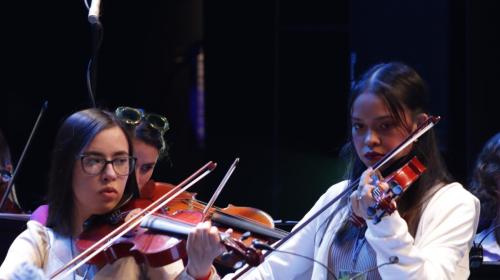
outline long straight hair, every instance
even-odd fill
[[[79,156],[94,138],[97,134],[106,129],[116,127],[121,128],[127,138],[129,154],[133,155],[133,147],[130,136],[127,131],[112,113],[102,110],[93,108],[80,111],[69,116],[62,124],[56,136],[52,157],[51,167],[49,175],[48,195],[49,211],[47,221],[47,226],[52,228],[56,232],[65,236],[71,236],[72,232],[72,214],[74,210],[73,198],[74,194],[72,184],[74,168]],[[134,171],[129,176],[126,184],[123,196],[119,205],[124,201],[137,194],[138,189]]]
[[[376,95],[383,101],[391,115],[403,129],[409,130],[405,121],[405,108],[411,113],[414,120],[419,113],[428,113],[428,94],[426,85],[416,71],[402,63],[392,62],[378,64],[369,69],[352,88],[348,104],[349,122],[348,128],[352,128],[351,117],[354,102],[361,94],[368,93]],[[407,223],[410,234],[415,236],[422,211],[428,198],[444,185],[453,181],[438,150],[435,134],[432,130],[419,138],[418,142],[414,144],[412,150],[409,155],[399,160],[382,172],[384,176],[397,169],[414,155],[428,168],[420,177],[398,200],[398,212]],[[348,165],[346,178],[349,182],[353,182],[360,177],[367,167],[363,163],[356,152],[352,138],[352,133],[348,132],[348,140],[342,150],[341,155],[347,159]],[[345,219],[336,239],[340,241],[349,236],[353,237],[354,227]],[[339,208],[348,206],[348,200],[344,199],[339,204]]]

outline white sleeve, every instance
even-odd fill
[[[379,224],[375,225],[369,220],[366,235],[367,240],[376,252],[378,265],[387,262],[391,256],[399,257],[399,263],[380,267],[379,272],[383,279],[467,279],[468,273],[468,267],[460,267],[461,263],[468,253],[476,230],[479,216],[479,201],[458,184],[452,184],[443,188],[434,195],[422,214],[416,240],[409,234],[407,224],[400,216],[397,211],[391,215],[383,218]]]
[[[184,268],[180,274],[176,277],[175,276],[175,280],[196,280],[192,276],[188,274],[186,268]],[[215,267],[213,266],[211,266],[210,274],[208,280],[219,280],[220,278],[220,277],[217,272]]]
[[[39,268],[43,268],[45,258],[48,251],[49,241],[49,236],[44,226],[34,221],[29,221],[27,224],[27,229],[16,238],[10,247],[5,259],[0,267],[0,279],[12,279],[16,271],[25,263]]]
[[[313,264],[311,260],[285,253],[277,252],[272,252],[265,260],[262,264],[243,275],[240,279],[310,279],[312,274]],[[314,258],[315,252],[318,246],[315,239],[321,237],[317,236],[317,232],[325,217],[330,211],[325,211],[325,214],[317,218],[302,229],[299,233],[295,235],[281,246],[279,248],[280,251],[290,252],[311,258]],[[341,183],[345,185],[345,181],[331,187],[327,193],[323,194],[313,207],[304,217],[294,229],[300,225],[320,209],[338,193],[344,189]],[[235,274],[229,274],[222,279],[231,279]],[[336,204],[329,209],[335,209]]]

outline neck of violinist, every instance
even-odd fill
[[[87,209],[83,207],[75,200],[72,217],[73,217],[72,228],[72,236],[76,237],[80,235],[83,231],[83,226],[84,222],[92,215],[86,211],[84,210]]]

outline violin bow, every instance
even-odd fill
[[[423,123],[418,126],[416,130],[408,135],[406,139],[372,166],[373,170],[376,171],[380,169],[394,157],[411,144],[417,141],[419,137],[424,134],[440,121],[441,117],[439,116],[429,116]],[[359,183],[359,178],[351,183],[338,195],[326,204],[308,219],[301,223],[288,235],[271,246],[273,249],[277,249],[303,229],[305,227],[339,200],[350,193]],[[253,267],[247,266],[234,276],[232,279],[237,279],[251,269]],[[264,259],[273,251],[269,249],[263,256]]]
[[[27,151],[31,144],[34,135],[39,126],[41,120],[48,106],[48,101],[45,101],[42,106],[30,135],[26,144],[19,159],[18,163],[8,183],[7,187],[3,196],[0,203],[0,210],[3,208],[11,191],[12,191],[13,185],[13,184],[23,162],[26,155]]]
[[[108,248],[117,240],[131,230],[140,224],[143,220],[162,208],[167,204],[211,172],[215,168],[217,164],[211,161],[210,161],[167,193],[142,210],[129,220],[125,222],[107,235],[66,264],[51,275],[50,275],[49,279],[64,279],[95,256]]]
[[[239,158],[236,158],[228,170],[220,183],[218,187],[207,204],[206,205],[202,213],[202,222],[205,221],[205,220],[210,209],[213,205],[215,201],[218,197],[222,191],[230,177],[239,163]]]

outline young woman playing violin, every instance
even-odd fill
[[[125,129],[112,113],[96,109],[89,109],[75,113],[66,119],[59,130],[55,142],[49,179],[49,212],[46,226],[34,221],[28,222],[26,230],[13,243],[5,260],[0,268],[0,279],[12,279],[24,263],[40,268],[45,276],[49,276],[71,260],[78,254],[74,241],[91,223],[93,217],[107,214],[123,204],[137,193],[137,184],[134,174],[134,162],[132,142]],[[195,279],[217,278],[210,262],[224,250],[220,244],[218,234],[205,226],[198,226],[193,233],[189,235],[187,248],[189,259],[186,269],[180,261],[157,268],[137,265],[133,257],[124,257],[100,268],[90,265],[81,266],[69,279],[141,279],[145,277],[155,279]]]
[[[278,249],[311,258],[327,266],[337,279],[349,279],[359,273],[363,274],[358,279],[467,279],[469,274],[468,255],[477,225],[479,213],[479,201],[457,182],[452,182],[440,157],[433,132],[429,131],[395,157],[381,175],[386,176],[413,157],[417,156],[427,169],[412,186],[407,189],[396,203],[397,210],[375,223],[367,209],[375,203],[372,191],[376,185],[384,189],[388,188],[387,183],[376,184],[375,171],[370,167],[401,143],[427,116],[425,83],[412,68],[400,63],[377,64],[367,71],[352,89],[349,105],[351,128],[350,139],[344,149],[349,159],[347,180],[332,186],[317,202],[298,226],[348,187],[348,183],[360,178],[359,185],[353,188],[350,194],[334,204],[285,242]],[[326,279],[335,278],[324,267],[305,258],[279,252],[272,252],[260,266],[243,274],[243,279]],[[359,228],[351,222],[353,214],[367,223]],[[394,263],[375,268],[390,261]]]

